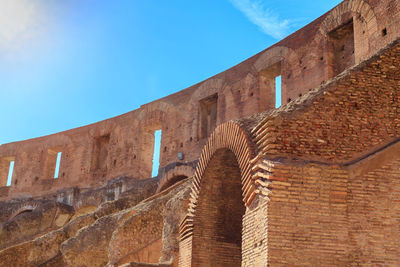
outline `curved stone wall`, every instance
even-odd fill
[[[228,70],[184,90],[145,105],[128,113],[93,124],[59,133],[24,141],[0,145],[0,199],[8,199],[23,196],[38,196],[56,192],[58,190],[73,187],[93,187],[102,185],[111,179],[121,176],[129,176],[139,178],[147,178],[151,176],[152,156],[155,130],[162,129],[160,168],[175,162],[185,163],[197,160],[209,134],[219,125],[227,121],[252,115],[275,107],[275,76],[282,75],[282,105],[290,102],[334,77],[343,69],[351,66],[372,55],[399,36],[400,30],[400,3],[394,0],[378,1],[346,0],[329,12],[278,43]],[[54,180],[55,156],[58,152],[62,152],[59,178]],[[12,186],[6,187],[7,174],[10,161],[15,161]]]

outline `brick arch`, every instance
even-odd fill
[[[181,180],[186,178],[191,177],[194,175],[195,168],[191,166],[187,165],[179,165],[181,166],[176,166],[173,168],[163,173],[162,177],[160,179],[158,187],[156,193],[160,192],[176,183],[177,182]]]
[[[39,205],[38,203],[33,203],[31,204],[25,204],[20,207],[14,211],[11,215],[8,220],[9,221],[13,220],[15,217],[22,213],[27,212],[31,212],[36,209]]]
[[[151,103],[147,105],[142,106],[138,115],[137,118],[139,122],[139,126],[145,129],[164,126],[162,125],[169,120],[169,118],[175,118],[178,120],[183,120],[181,113],[177,107],[169,103],[162,101],[153,104]]]
[[[202,177],[201,184],[201,188],[197,199],[195,216],[192,221],[194,225],[192,243],[192,256],[190,260],[193,266],[207,266],[210,264],[217,266],[240,266],[242,258],[242,219],[246,209],[242,199],[241,176],[241,172],[238,161],[235,154],[230,149],[224,148],[220,148],[213,153],[212,157]]]
[[[230,151],[234,156],[237,162],[237,166],[240,173],[240,186],[242,198],[238,198],[247,206],[251,201],[254,194],[255,187],[253,180],[252,160],[255,155],[255,152],[251,137],[238,123],[231,121],[226,123],[219,125],[211,135],[203,149],[192,182],[192,190],[189,202],[189,207],[186,216],[180,224],[180,263],[192,257],[188,254],[182,255],[185,251],[191,251],[194,224],[193,224],[197,206],[203,178],[208,167],[214,156],[218,151],[225,150]]]
[[[224,86],[224,80],[219,78],[211,78],[213,79],[209,79],[204,82],[195,90],[191,96],[191,100],[194,105],[197,105],[198,101],[202,99],[210,96],[221,91]]]
[[[378,25],[377,20],[375,14],[373,10],[367,2],[363,0],[347,0],[349,1],[344,1],[334,8],[325,18],[320,27],[320,32],[326,36],[330,32],[341,25],[347,21],[343,21],[346,17],[345,15],[349,13],[355,13],[361,15],[361,16],[367,24],[368,35],[371,36],[378,31]]]
[[[191,203],[196,203],[200,186],[201,179],[214,153],[219,149],[226,148],[232,151],[235,155],[238,161],[241,172],[241,176],[244,195],[243,201],[247,203],[246,193],[248,190],[249,183],[251,179],[251,165],[250,161],[255,155],[251,139],[242,127],[233,121],[232,121],[219,125],[211,135],[203,149],[193,178]]]
[[[257,72],[264,70],[288,57],[289,55],[293,55],[297,57],[296,53],[291,49],[284,46],[274,46],[261,54],[253,65]]]
[[[152,115],[151,114],[155,112],[159,112],[167,114],[169,114],[173,112],[177,113],[178,111],[177,107],[171,104],[164,101],[158,101],[155,103],[151,103],[141,106],[140,111],[137,117],[137,119],[140,121],[144,120],[148,117]]]

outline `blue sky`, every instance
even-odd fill
[[[264,0],[204,0],[200,1],[180,0],[120,0],[116,1],[102,0],[0,0],[0,144],[46,135],[92,123],[130,111],[143,104],[181,90],[229,68],[259,52],[315,19],[338,4],[341,1],[322,1],[294,0],[290,1]]]

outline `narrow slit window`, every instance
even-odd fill
[[[154,133],[154,147],[153,158],[152,177],[156,177],[158,175],[158,171],[160,163],[160,158],[161,140],[162,130],[156,130]]]
[[[14,167],[14,163],[15,163],[14,161],[10,161],[9,168],[8,176],[7,181],[6,187],[7,186],[11,186],[12,180],[13,171]]]
[[[281,75],[275,77],[275,108],[279,108],[281,105],[281,104],[282,82]]]
[[[62,152],[58,152],[57,155],[56,164],[55,168],[54,179],[57,179],[59,176],[60,164],[61,160]]]

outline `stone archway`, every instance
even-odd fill
[[[343,68],[345,68],[358,63],[369,57],[375,48],[370,46],[375,43],[375,39],[378,38],[378,22],[374,11],[367,1],[363,0],[347,0],[342,2],[326,15],[320,26],[319,31],[329,42],[329,46],[332,46],[332,35],[334,40],[338,38],[335,32],[339,32],[340,38],[340,46],[337,48],[344,52],[343,47],[350,47],[350,43],[342,43],[345,38],[342,37],[345,32],[346,24],[349,32],[350,29],[350,34],[347,34],[350,42],[352,42],[349,52],[352,53],[354,58],[352,64]],[[330,53],[334,55],[335,51],[331,49]],[[337,72],[329,76],[336,76]],[[345,61],[350,61],[346,57]],[[330,62],[331,65],[336,63]]]
[[[175,167],[172,168],[165,171],[162,175],[159,182],[158,187],[156,193],[160,192],[168,188],[178,182],[185,179],[194,176],[195,166],[194,164],[179,164],[175,163]]]
[[[230,149],[219,149],[214,154],[202,178],[201,185],[201,190],[198,196],[196,214],[194,222],[191,266],[241,266],[242,251],[241,249],[242,239],[242,220],[245,210],[245,206],[242,200],[241,187],[241,177],[240,168],[235,155]]]
[[[367,1],[361,0],[348,0],[342,2],[337,6],[335,7],[333,12],[329,12],[321,24],[319,31],[324,35],[327,35],[329,32],[338,27],[346,21],[342,20],[347,18],[344,15],[347,13],[359,14],[367,24],[366,30],[370,36],[374,34],[378,31],[378,26],[377,19],[373,10]]]
[[[31,212],[35,210],[39,205],[38,203],[35,203],[31,204],[25,204],[23,205],[12,213],[8,220],[9,221],[13,220],[14,218],[23,213],[27,212]]]
[[[222,266],[240,266],[242,255],[241,249],[242,239],[242,218],[245,212],[245,207],[251,202],[255,191],[251,159],[255,156],[250,135],[238,124],[234,122],[227,122],[217,127],[210,137],[201,154],[192,183],[192,191],[187,215],[180,225],[179,266],[207,266],[211,265]]]

